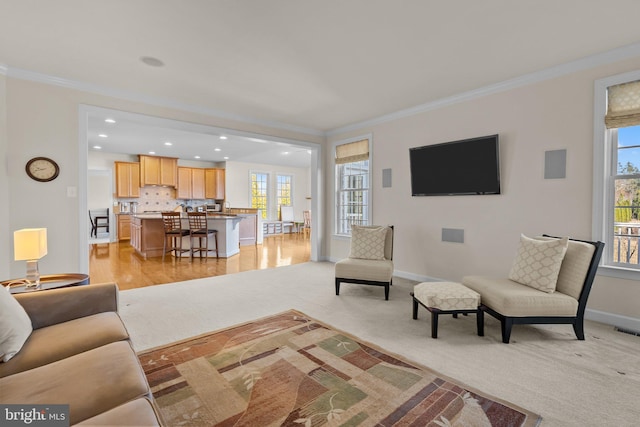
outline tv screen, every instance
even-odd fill
[[[470,195],[500,194],[499,139],[498,134],[413,148],[409,149],[412,196]]]

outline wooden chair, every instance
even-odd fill
[[[349,257],[335,263],[335,293],[339,295],[341,282],[379,286],[385,286],[385,300],[389,300],[389,289],[392,284],[393,264],[393,244],[394,226],[383,227],[379,226],[352,226],[351,251]],[[373,248],[369,243],[377,239],[370,239],[368,234],[380,232],[383,236],[379,247]],[[374,252],[378,256],[371,256]],[[356,228],[362,229],[362,232]]]
[[[99,227],[100,228],[105,228],[107,233],[109,232],[109,208],[105,209],[89,210],[89,217],[91,226],[91,230],[90,237],[97,237]]]
[[[495,278],[480,276],[465,276],[461,283],[481,295],[481,309],[501,321],[502,343],[509,343],[513,324],[571,324],[578,340],[584,340],[584,317],[587,301],[603,250],[605,243],[569,239],[567,249],[560,268],[555,291],[550,293],[535,289],[506,278]],[[557,239],[556,237],[544,235],[538,239],[544,240]]]
[[[282,223],[282,229],[284,234],[285,227],[289,227],[290,233],[293,231],[294,223],[295,225],[294,218],[294,212],[292,206],[286,206],[280,205],[280,220]]]
[[[303,213],[303,221],[301,229],[299,232],[303,232],[302,233],[305,238],[308,234],[310,237],[311,227],[311,211],[309,210],[304,210]]]
[[[201,259],[203,253],[206,259],[207,257],[207,253],[210,249],[208,247],[208,239],[209,235],[214,235],[215,244],[216,258],[219,258],[218,242],[217,235],[218,231],[214,229],[209,229],[207,222],[207,214],[204,212],[188,212],[189,229],[191,252],[191,258],[193,258],[194,252],[198,252]],[[194,243],[194,238],[198,239],[197,247]],[[204,246],[203,243],[203,238],[204,240]]]
[[[182,258],[182,253],[191,251],[191,249],[183,249],[182,243],[183,237],[189,235],[189,230],[182,229],[181,224],[181,216],[180,212],[161,212],[164,229],[164,235],[162,260],[164,263],[165,254],[168,252],[174,252],[174,255],[178,258]]]

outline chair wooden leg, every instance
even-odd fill
[[[477,319],[477,332],[478,336],[484,336],[484,311],[479,307],[476,315]]]
[[[418,319],[418,311],[419,305],[418,301],[414,298],[413,299],[413,318],[414,320]]]
[[[389,292],[390,284],[385,284],[384,289],[385,287],[385,300],[388,300],[389,298]]]
[[[437,309],[433,309],[431,310],[432,330],[432,338],[437,339],[438,327],[438,313]]]
[[[335,280],[335,289],[336,295],[339,295],[340,287],[340,281],[337,277]]]
[[[574,323],[573,324],[573,328],[575,333],[578,340],[583,340],[585,339],[584,332],[584,323],[582,318],[576,318]]]
[[[502,337],[502,341],[507,344],[509,343],[511,331],[513,324],[513,320],[510,318],[506,317],[501,321]]]
[[[216,258],[219,259],[219,251],[218,240],[218,236],[217,232],[215,233],[214,234],[215,247],[216,253]]]

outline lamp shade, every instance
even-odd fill
[[[47,228],[32,228],[14,231],[14,258],[16,261],[21,260],[36,260],[41,258],[47,254]]]

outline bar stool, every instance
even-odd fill
[[[182,258],[182,253],[191,251],[188,249],[183,249],[182,244],[182,237],[189,235],[189,230],[182,229],[181,224],[181,217],[180,212],[161,212],[163,222],[164,230],[163,253],[162,260],[164,263],[165,254],[168,252],[174,252],[176,257]]]
[[[214,229],[209,229],[207,222],[207,214],[204,212],[188,212],[190,243],[191,249],[191,256],[193,259],[194,252],[199,252],[200,259],[204,251],[206,259],[208,250],[208,239],[209,235],[213,234],[215,242],[215,246],[216,258],[219,258],[218,241],[217,235],[218,231]],[[194,238],[198,238],[198,245],[194,245]],[[204,238],[204,247],[202,241]]]

